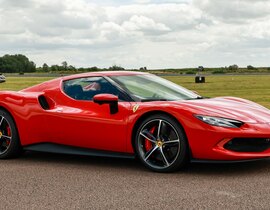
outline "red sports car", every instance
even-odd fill
[[[19,155],[22,150],[88,155],[126,157],[137,157],[145,166],[154,171],[163,172],[175,171],[189,161],[242,161],[270,157],[270,110],[248,100],[231,97],[204,98],[184,88],[152,74],[144,73],[123,71],[125,72],[101,72],[80,74],[58,78],[17,92],[9,91],[0,91],[0,158],[11,158]]]

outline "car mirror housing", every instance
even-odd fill
[[[98,104],[101,105],[105,104],[109,104],[110,108],[110,113],[112,114],[116,114],[118,111],[118,96],[116,96],[112,94],[98,94],[93,97],[93,102]]]

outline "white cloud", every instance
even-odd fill
[[[210,66],[223,66],[235,63],[244,66],[249,64],[261,66],[269,66],[268,59],[270,55],[270,19],[268,13],[270,6],[270,0],[236,0],[232,1],[222,0],[141,0],[117,1],[107,0],[102,2],[95,0],[0,0],[0,55],[8,53],[22,53],[27,55],[40,66],[45,62],[51,64],[60,63],[64,60],[76,66],[94,66],[107,67],[114,64],[122,65],[128,68],[138,68],[145,65],[149,68],[188,67],[201,65]]]
[[[158,33],[162,32],[161,33],[170,31],[170,28],[165,25],[166,24],[160,23],[156,23],[153,19],[143,16],[133,15],[128,21],[124,21],[122,25],[125,30],[128,31],[141,31],[147,33],[152,33],[150,32]]]
[[[151,3],[151,0],[136,0],[133,2],[141,4]]]
[[[270,1],[266,0],[236,0],[232,1],[224,0],[194,0],[193,5],[198,7],[209,15],[220,20],[227,22],[232,22],[247,21],[258,18],[264,17],[269,15],[270,3]]]

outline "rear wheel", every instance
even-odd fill
[[[136,134],[135,145],[135,150],[137,155],[143,164],[150,169],[157,172],[170,172],[175,171],[179,169],[184,166],[187,161],[187,141],[184,133],[182,129],[179,125],[177,121],[169,116],[160,114],[151,116],[144,120],[139,127]]]
[[[17,156],[19,155],[21,150],[21,146],[19,140],[17,129],[13,119],[10,115],[10,114],[3,110],[0,110],[0,159],[12,158]]]

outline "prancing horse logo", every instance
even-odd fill
[[[135,104],[133,107],[133,113],[134,113],[138,110],[139,106],[139,104]]]

